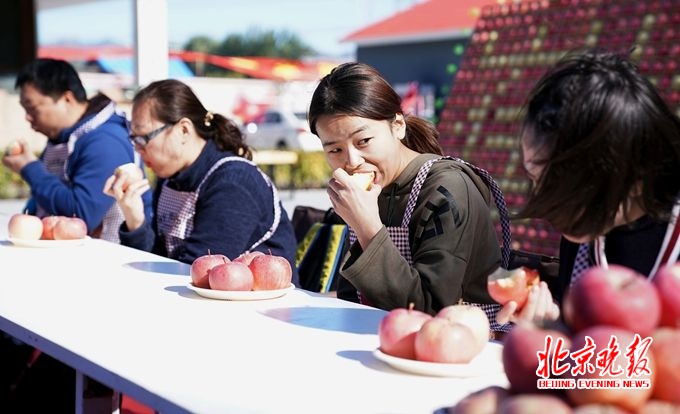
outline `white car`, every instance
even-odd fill
[[[244,130],[246,138],[246,144],[257,150],[271,149],[286,150],[317,151],[322,151],[322,146],[318,137],[310,132],[305,113],[288,111],[277,109],[268,109],[251,121],[246,123]]]

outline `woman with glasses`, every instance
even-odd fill
[[[292,225],[278,197],[276,188],[269,178],[251,161],[251,153],[235,123],[222,115],[208,111],[189,86],[179,81],[169,79],[154,82],[138,92],[133,99],[131,130],[131,140],[147,166],[157,175],[158,181],[154,191],[154,214],[151,220],[144,213],[141,196],[151,188],[147,179],[131,183],[124,190],[123,181],[113,176],[107,181],[104,191],[116,199],[125,217],[120,233],[121,244],[170,257],[189,264],[198,257],[209,253],[225,255],[233,259],[245,252],[256,250],[287,258],[295,270],[296,241]],[[297,285],[297,273],[294,269],[293,282]]]

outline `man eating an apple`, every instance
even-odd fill
[[[69,63],[61,60],[41,58],[26,65],[18,75],[15,84],[20,92],[20,103],[26,112],[26,119],[34,130],[47,136],[49,141],[38,159],[25,140],[18,140],[19,150],[10,151],[3,158],[3,165],[21,175],[31,188],[31,196],[26,209],[29,213],[42,217],[54,215],[80,218],[85,221],[89,235],[118,243],[118,228],[123,219],[122,214],[112,199],[101,193],[101,187],[114,169],[118,166],[135,160],[133,148],[128,139],[127,119],[118,111],[114,102],[101,93],[89,99],[76,71]],[[150,212],[150,196],[144,196],[146,211]]]

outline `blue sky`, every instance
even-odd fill
[[[186,40],[196,35],[206,35],[218,41],[223,40],[228,34],[242,34],[251,29],[282,31],[286,30],[296,34],[305,42],[324,55],[333,57],[353,55],[355,47],[354,43],[340,43],[340,39],[354,31],[390,16],[417,3],[419,0],[167,0],[170,48],[180,47]],[[42,10],[38,13],[38,44],[51,44],[67,42],[85,44],[91,44],[111,42],[123,45],[132,46],[132,0],[97,0],[90,3],[72,5]]]

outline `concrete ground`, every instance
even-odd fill
[[[292,217],[293,211],[296,206],[301,205],[316,207],[322,209],[326,209],[332,206],[325,189],[297,189],[295,190],[280,190],[279,194],[283,204],[290,217]],[[25,204],[26,200],[0,200],[0,214],[12,214],[20,212]]]

